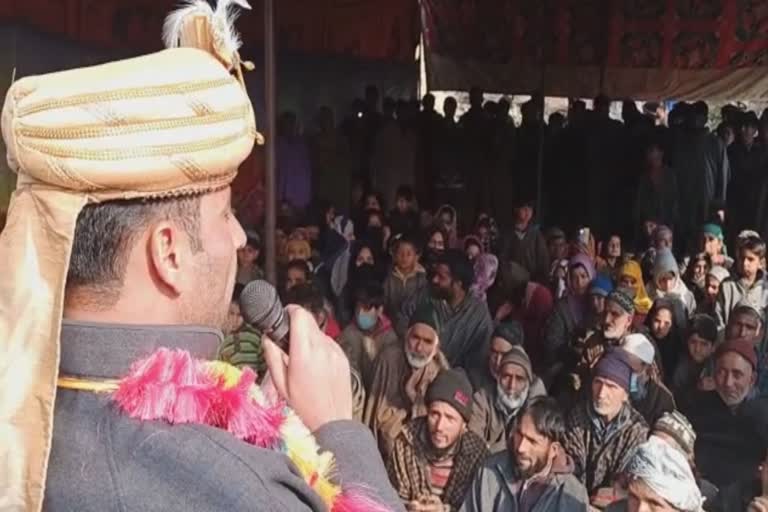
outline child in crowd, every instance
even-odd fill
[[[238,269],[236,280],[237,284],[245,285],[254,280],[261,279],[265,276],[258,263],[259,258],[262,247],[260,235],[254,229],[245,229],[246,239],[246,245],[237,251]]]
[[[371,382],[373,363],[382,348],[386,345],[392,343],[397,343],[398,339],[393,329],[389,319],[384,312],[384,291],[382,286],[373,280],[358,285],[354,291],[354,312],[353,319],[342,332],[339,338],[339,343],[350,361],[350,366],[359,372],[366,388],[370,386]]]
[[[702,300],[697,302],[697,313],[706,314],[715,317],[715,306],[722,281],[723,282],[730,277],[730,272],[723,267],[719,266],[713,266],[706,275],[705,286],[703,293]]]
[[[668,296],[678,298],[684,305],[686,314],[690,317],[696,310],[696,301],[693,294],[687,287],[679,275],[679,267],[670,249],[661,249],[656,255],[653,272],[653,280],[648,283],[647,288],[648,294],[653,301]]]
[[[391,230],[393,236],[404,234],[413,234],[419,227],[420,218],[412,188],[408,186],[402,186],[397,189],[395,207],[390,213],[389,218],[389,223]]]
[[[715,306],[715,311],[719,329],[723,330],[728,322],[729,315],[735,307],[741,303],[749,304],[758,310],[764,310],[768,304],[768,286],[763,268],[766,250],[766,243],[757,236],[748,236],[739,240],[735,276],[722,282]]]
[[[707,315],[697,314],[691,319],[686,338],[687,351],[678,364],[672,378],[672,388],[677,396],[686,394],[696,389],[708,391],[714,389],[714,367],[712,359],[718,334],[715,319]]]
[[[396,244],[394,248],[394,264],[392,270],[384,282],[385,312],[392,318],[400,313],[403,304],[411,299],[423,290],[427,285],[426,271],[419,263],[420,252],[417,244],[413,238],[403,236]]]

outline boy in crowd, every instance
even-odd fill
[[[396,243],[394,247],[394,264],[392,270],[384,282],[385,312],[392,318],[401,312],[403,304],[417,296],[427,285],[427,278],[425,269],[419,263],[420,252],[414,239],[408,236],[403,236]]]
[[[715,306],[715,311],[719,329],[723,330],[727,324],[730,314],[736,306],[742,303],[748,304],[759,310],[765,309],[768,304],[768,286],[763,269],[766,250],[766,243],[757,236],[749,236],[742,239],[739,243],[735,276],[721,283],[720,290]]]

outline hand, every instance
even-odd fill
[[[409,512],[421,512],[423,511],[421,502],[417,500],[413,500],[406,503],[406,510]]]
[[[445,507],[441,501],[437,496],[429,496],[426,500],[426,502],[422,504],[422,512],[445,512]]]
[[[755,498],[750,504],[748,508],[748,512],[768,512],[768,497],[764,496],[760,496]]]
[[[271,340],[264,336],[263,341],[264,355],[275,387],[279,393],[295,411],[311,432],[330,422],[352,418],[352,399],[349,363],[340,346],[320,330],[312,314],[300,307],[289,305],[286,310],[290,320],[290,332],[289,336],[290,356],[286,354]]]

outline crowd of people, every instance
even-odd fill
[[[537,97],[523,106],[523,124],[517,128],[508,116],[509,103],[487,103],[473,90],[471,109],[457,122],[454,101],[446,100],[444,117],[436,113],[430,95],[419,105],[385,100],[383,113],[378,111],[376,89],[336,131],[329,109],[321,110],[327,144],[310,137],[305,187],[289,185],[300,174],[283,175],[283,200],[276,238],[282,300],[310,309],[322,329],[339,343],[351,362],[355,417],[373,432],[393,486],[409,511],[586,510],[766,511],[768,485],[762,472],[768,446],[768,363],[765,322],[768,291],[760,190],[768,161],[767,126],[754,114],[725,107],[723,125],[708,131],[706,104],[678,104],[667,117],[661,106],[648,104],[642,113],[624,103],[624,123],[609,119],[606,98],[597,98],[593,112],[575,101],[567,117],[555,115],[544,126]],[[239,251],[239,269],[227,336],[219,357],[264,372],[259,331],[243,322],[236,301],[242,286],[260,277],[264,240],[258,229],[249,229],[247,246]],[[538,216],[529,170],[530,148],[543,149],[547,214]],[[333,151],[357,146],[360,163],[348,174],[329,175],[348,153]],[[432,202],[450,192],[452,178],[460,194],[436,209]],[[498,183],[494,174],[509,163],[509,170]],[[301,191],[303,200],[292,201],[292,192]]]

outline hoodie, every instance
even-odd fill
[[[679,267],[671,251],[667,249],[658,252],[656,256],[653,271],[653,278],[647,285],[647,293],[653,301],[663,298],[671,298],[676,297],[682,302],[689,317],[695,313],[696,309],[696,301],[693,293],[689,290],[680,276],[679,271]],[[671,290],[665,292],[657,288],[657,284],[658,278],[665,274],[669,274],[673,274],[675,280]]]

